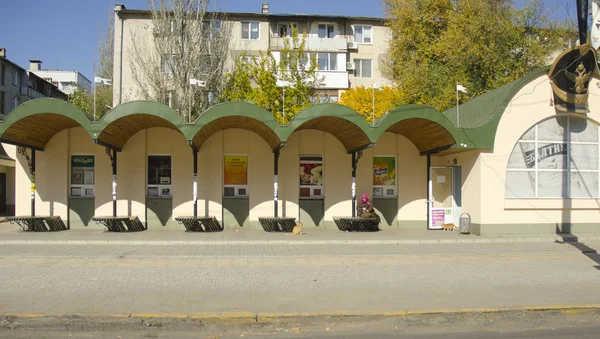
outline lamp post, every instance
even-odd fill
[[[375,119],[375,110],[374,106],[375,98],[374,94],[375,89],[380,89],[379,85],[378,85],[374,83],[372,85],[372,124],[374,127]]]
[[[285,88],[288,87],[295,87],[295,84],[289,81],[277,80],[276,82],[276,86],[278,86],[282,87],[282,116],[285,116]]]
[[[189,80],[190,88],[190,92],[191,92],[192,88],[192,86],[205,87],[206,87],[206,82],[207,81],[190,78]],[[190,94],[190,95],[188,111],[188,123],[192,124],[191,123],[191,116],[192,112],[191,111],[192,100],[193,100],[191,96],[192,93],[188,93]]]

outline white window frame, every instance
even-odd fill
[[[249,197],[249,176],[250,158],[248,154],[236,153],[225,153],[222,157],[223,165],[222,174],[221,172],[222,178],[222,188],[223,186],[222,193],[224,198],[245,197]],[[224,164],[226,156],[235,156],[246,157],[246,175],[247,181],[246,185],[235,185],[225,184],[224,179],[225,181],[225,166]],[[234,195],[225,195],[225,188],[234,188]]]
[[[256,41],[260,40],[260,21],[241,21],[241,40],[249,40]],[[257,31],[258,35],[256,39],[252,39],[252,24],[257,24]],[[243,36],[244,32],[244,25],[248,25],[248,38],[244,38]]]
[[[18,108],[19,102],[19,101],[17,97],[13,97],[11,100],[11,110],[14,110],[17,106]]]
[[[333,23],[330,23],[322,22],[317,24],[317,37],[321,39],[331,39],[335,39],[337,35],[337,25]],[[320,30],[320,26],[325,26],[325,37],[320,37],[319,34]],[[329,36],[329,27],[332,27],[332,31],[334,36],[331,38]]]
[[[539,125],[549,120],[558,118],[562,116],[556,116],[549,119],[545,119],[537,122],[533,125],[534,133],[533,140],[521,140],[522,135],[515,144],[509,156],[509,160],[515,148],[521,143],[530,144],[534,144],[534,156],[536,160],[536,164],[534,168],[512,168],[506,167],[506,177],[511,172],[515,172],[534,173],[534,191],[533,196],[515,197],[507,197],[505,192],[505,199],[515,200],[522,199],[595,199],[600,198],[600,125],[597,125],[593,120],[571,116],[563,116],[568,120],[565,129],[566,137],[566,141],[538,139],[538,129]],[[566,169],[539,169],[538,163],[539,155],[538,153],[540,144],[564,144],[566,148]],[[569,178],[566,183],[566,187],[567,197],[556,196],[546,197],[539,197],[539,172],[553,172],[566,173],[566,177]],[[591,145],[599,147],[598,160],[598,169],[577,169],[573,171],[571,167],[571,145]],[[571,178],[573,173],[597,173],[599,177],[598,184],[598,195],[591,197],[571,197]],[[589,123],[593,123],[598,130],[598,142],[571,141],[571,119],[583,119]]]
[[[210,20],[203,20],[202,24],[202,28],[203,30],[207,27],[204,25],[208,24],[209,29],[209,33],[208,38],[211,39],[218,39],[220,36],[221,31],[222,23],[220,19],[212,19]],[[218,34],[214,33],[218,32]]]
[[[354,36],[355,42],[359,43],[360,44],[373,44],[373,26],[371,25],[354,25]],[[368,27],[370,34],[370,40],[369,42],[365,42],[365,31]],[[357,39],[357,28],[360,28],[362,33],[362,40]]]
[[[173,156],[170,154],[148,154],[146,158],[146,167],[145,165],[146,173],[146,197],[151,198],[172,198],[172,181],[174,176],[173,173]],[[169,184],[161,184],[159,179],[159,184],[150,184],[148,175],[149,165],[149,161],[150,157],[170,157],[170,168],[169,166],[170,173]],[[150,195],[151,188],[152,190],[156,189],[156,195]],[[166,189],[168,194],[164,194]]]
[[[95,154],[89,154],[77,153],[75,154],[71,154],[69,160],[70,160],[69,167],[69,197],[91,198],[95,197],[95,181],[96,177],[95,164]],[[73,184],[73,168],[72,164],[73,162],[73,158],[78,156],[88,156],[94,158],[94,166],[92,167],[93,177],[93,184],[85,184],[85,173],[83,173],[83,184]],[[72,194],[77,192],[80,194]]]
[[[363,78],[368,79],[373,78],[373,60],[371,59],[354,59],[355,67],[354,76],[357,78]],[[370,61],[370,76],[363,76],[363,69],[364,69],[363,65],[363,61]]]
[[[338,71],[339,65],[337,55],[339,53],[333,52],[317,52],[317,64],[319,68],[318,70],[321,71]],[[321,69],[321,66],[319,60],[319,54],[327,54],[327,69]],[[331,69],[331,65],[332,55],[335,59],[335,68],[337,69]]]
[[[300,167],[303,163],[312,164],[320,164],[322,168],[321,174],[322,178],[322,185],[305,185],[299,184],[300,189],[305,188],[310,189],[310,196],[304,196],[300,195],[300,190],[299,193],[299,199],[308,199],[312,198],[319,199],[325,199],[325,193],[324,188],[325,184],[324,167],[324,157],[321,155],[311,154],[313,155],[306,154],[302,154],[304,155],[300,155],[298,169],[300,169]],[[308,158],[313,157],[320,157],[321,160],[303,160],[303,156]],[[320,190],[320,194],[316,194],[314,190]]]
[[[372,158],[384,157],[389,158],[394,158],[395,180],[395,185],[377,185],[373,184],[373,197],[384,198],[398,198],[398,184],[397,167],[398,163],[396,155],[373,155]],[[371,181],[373,181],[373,172],[371,175]],[[371,165],[373,170],[373,159]],[[392,190],[391,192],[388,190]]]

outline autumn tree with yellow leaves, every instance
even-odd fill
[[[363,116],[368,123],[373,123],[373,115],[376,121],[388,112],[394,109],[402,104],[402,97],[399,91],[391,87],[384,86],[379,89],[374,89],[370,87],[358,86],[342,93],[339,103],[351,108]]]

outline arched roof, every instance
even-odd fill
[[[157,102],[147,101],[133,101],[122,104],[116,107],[107,113],[100,121],[97,126],[96,131],[92,134],[95,141],[103,145],[115,148],[120,150],[131,137],[142,130],[155,127],[160,127],[169,128],[180,132],[187,137],[191,133],[192,127],[186,125],[182,118],[177,112],[165,105]]]
[[[340,141],[349,153],[355,150],[363,149],[373,145],[376,140],[372,135],[373,133],[372,129],[367,123],[363,117],[349,107],[337,104],[326,103],[312,106],[298,113],[287,126],[281,126],[281,135],[283,141],[287,140],[292,133],[299,130],[308,129],[314,129],[330,133]]]
[[[29,147],[40,150],[43,150],[50,139],[56,134],[65,129],[74,127],[81,126],[89,132],[90,128],[90,120],[88,115],[69,102],[61,100],[49,98],[40,98],[25,102],[10,112],[5,118],[0,125],[0,140],[6,143]]]
[[[465,144],[468,144],[463,131],[454,127],[452,123],[440,112],[430,106],[410,104],[401,106],[390,112],[376,122],[377,129],[374,132],[377,139],[385,132],[390,132],[400,134],[404,136],[412,142],[422,154],[431,153],[435,153],[453,148],[463,148]]]
[[[239,102],[229,102],[215,105],[201,115],[194,124],[195,130],[191,143],[195,149],[200,149],[201,145],[212,135],[223,130],[233,128],[239,128],[255,132],[265,140],[273,150],[281,147],[282,141],[279,134],[280,128],[276,120],[271,113],[256,105],[251,103]]]

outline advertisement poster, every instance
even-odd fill
[[[395,157],[373,157],[373,185],[378,186],[396,186],[395,171]]]
[[[71,175],[72,173],[71,182],[72,185],[94,185],[94,156],[84,155],[75,155],[71,157]]]
[[[435,210],[435,209],[431,211],[432,215],[432,226],[436,227],[437,226],[441,226],[444,222],[445,224],[445,210]]]
[[[224,156],[224,185],[247,185],[247,156]]]
[[[322,163],[316,163],[300,162],[300,185],[304,185],[321,186],[323,185],[323,178],[322,174],[323,170],[323,166]]]

